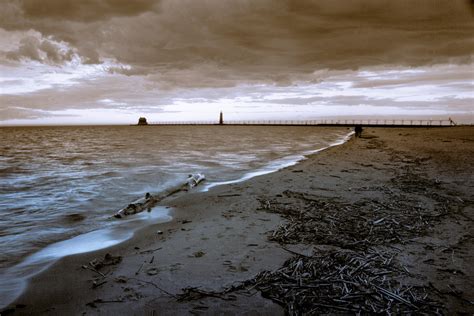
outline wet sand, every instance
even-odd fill
[[[279,315],[290,308],[281,297],[255,282],[241,285],[263,271],[276,271],[296,258],[302,262],[326,254],[349,253],[358,255],[376,252],[385,259],[386,269],[397,267],[385,277],[407,291],[397,293],[397,288],[390,288],[385,298],[401,308],[412,308],[410,301],[423,311],[451,314],[455,312],[474,313],[474,249],[473,245],[474,193],[474,128],[470,127],[427,129],[365,129],[362,137],[321,152],[294,166],[240,183],[216,187],[205,193],[190,193],[161,203],[173,209],[174,221],[142,229],[131,239],[119,245],[99,251],[64,258],[31,280],[28,289],[8,310],[15,314],[131,314],[170,315],[192,313],[263,314]],[[302,307],[317,313],[341,312],[341,308],[317,305],[317,299],[313,298]],[[303,213],[298,220],[293,214],[310,208],[319,219],[312,224]],[[105,265],[94,270],[94,259],[102,260],[108,254]],[[426,298],[417,300],[415,291],[423,291]],[[297,294],[290,300],[299,300]]]

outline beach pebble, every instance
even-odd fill
[[[201,251],[196,251],[198,252],[193,253],[193,256],[197,258],[201,257],[205,255],[205,252]]]
[[[119,276],[115,278],[115,282],[120,283],[127,283],[127,279],[128,281],[127,277],[123,276]]]
[[[149,269],[145,272],[149,275],[155,275],[159,273],[157,272],[159,272],[157,268],[151,268]]]

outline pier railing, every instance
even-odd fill
[[[210,125],[259,126],[353,126],[357,125],[368,126],[416,126],[421,127],[452,126],[456,124],[451,120],[411,120],[401,119],[385,120],[378,119],[352,120],[347,120],[239,120],[225,121],[222,125],[215,121],[174,121],[152,122],[148,125]]]

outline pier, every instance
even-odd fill
[[[310,126],[333,127],[352,127],[356,126],[371,127],[424,127],[449,127],[454,126],[457,124],[450,119],[444,120],[427,120],[401,119],[397,120],[375,119],[362,119],[356,120],[352,119],[346,120],[238,120],[224,121],[221,113],[219,121],[173,121],[151,122],[146,125],[151,126]]]

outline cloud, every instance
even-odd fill
[[[313,117],[323,116],[340,107],[356,112],[359,106],[370,107],[375,115],[386,107],[422,111],[427,114],[431,111],[445,111],[455,113],[471,113],[473,97],[470,66],[438,66],[411,68],[397,68],[375,67],[367,68],[362,71],[323,71],[317,74],[322,80],[316,83],[304,82],[284,87],[273,84],[249,84],[234,86],[158,90],[155,84],[145,77],[116,75],[97,70],[98,66],[87,66],[90,72],[95,75],[94,80],[88,80],[81,77],[71,77],[59,78],[41,75],[32,81],[18,81],[13,78],[0,82],[2,87],[13,85],[30,87],[40,83],[42,87],[24,94],[12,93],[0,95],[0,105],[9,108],[20,107],[34,111],[39,109],[53,113],[65,109],[85,110],[104,109],[148,113],[169,113],[173,111],[181,111],[184,116],[192,119],[192,115],[205,115],[206,111],[215,112],[223,109],[237,112],[244,108],[265,111],[271,119],[281,119],[282,115],[291,117],[296,110]],[[21,118],[25,111],[16,113]],[[278,110],[285,111],[279,117]],[[65,86],[66,78],[70,83]],[[27,75],[34,76],[34,72]]]
[[[285,111],[293,107],[318,113],[323,109],[356,108],[362,104],[376,110],[383,107],[470,111],[474,41],[473,1],[463,0],[211,0],[0,0],[0,110],[0,118],[33,117],[63,110],[86,112],[95,109],[153,112],[194,111],[222,106],[231,108]],[[114,100],[108,103],[100,102],[107,99]]]
[[[57,64],[62,63],[66,61],[71,61],[73,56],[73,53],[71,49],[66,49],[64,50],[58,45],[49,40],[43,40],[39,46],[39,49],[45,53],[46,57],[45,58],[49,61],[54,64]]]
[[[273,82],[285,86],[306,77],[319,69],[354,69],[376,65],[392,65],[417,66],[444,63],[471,63],[474,49],[472,2],[465,0],[279,0],[240,0],[232,1],[210,0],[162,0],[158,1],[96,0],[79,1],[73,0],[8,0],[0,5],[10,15],[0,22],[0,27],[11,29],[35,29],[47,37],[70,44],[87,63],[98,63],[105,58],[111,58],[130,67],[110,70],[129,75],[151,75],[165,86],[204,86],[238,84],[242,82]]]
[[[45,111],[35,109],[31,109],[18,107],[6,107],[4,108],[0,108],[0,121],[6,121],[20,118],[25,119],[36,119],[51,116],[51,114]]]
[[[26,36],[20,40],[18,49],[12,51],[4,52],[7,58],[13,60],[29,59],[35,61],[43,62],[49,64],[62,64],[72,60],[74,56],[74,52],[63,43],[58,43],[48,39],[42,39],[35,36]]]
[[[106,19],[116,16],[126,16],[135,15],[152,10],[157,2],[153,0],[84,0],[80,1],[76,0],[23,0],[19,2],[25,18],[30,19],[54,19],[87,22]]]
[[[15,51],[11,51],[6,54],[7,58],[18,60],[24,57],[32,60],[41,61],[39,46],[40,46],[40,41],[36,37],[30,36],[23,38],[20,42],[20,47]]]

